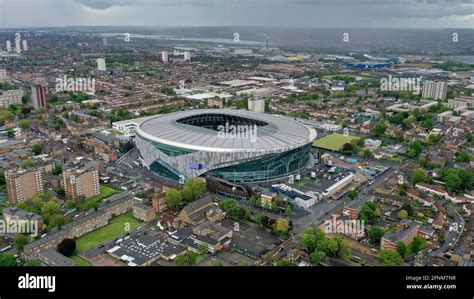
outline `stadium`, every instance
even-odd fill
[[[297,172],[310,164],[312,157],[309,152],[313,141],[316,137],[315,130],[290,118],[280,116],[236,110],[218,109],[206,109],[175,112],[146,119],[137,126],[135,141],[143,165],[160,176],[176,181],[183,181],[188,178],[201,176],[209,174],[233,182],[255,182],[272,180],[284,177]]]

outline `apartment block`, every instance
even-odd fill
[[[251,111],[259,113],[264,113],[265,111],[265,100],[263,99],[249,99],[248,102],[248,110]]]
[[[426,81],[423,83],[422,94],[422,98],[430,98],[438,100],[439,99],[446,99],[447,90],[448,84],[445,82]]]
[[[474,107],[474,97],[462,96],[458,97],[454,98],[456,99],[448,99],[448,105],[447,103],[448,108],[453,109],[467,109],[471,107]]]
[[[5,175],[9,202],[11,205],[15,205],[20,202],[31,199],[38,193],[43,192],[43,174],[41,170],[37,169],[30,170],[11,170],[6,172]]]
[[[100,194],[99,175],[98,170],[94,168],[88,169],[75,169],[64,171],[63,176],[63,183],[67,198],[75,200],[80,196],[84,196],[86,198],[90,198],[99,194]]]
[[[402,220],[396,227],[397,231],[393,233],[387,233],[382,237],[381,242],[381,249],[387,249],[395,251],[396,247],[399,242],[403,242],[405,245],[409,245],[412,241],[414,237],[416,237],[418,233],[419,225],[415,223],[410,220]]]
[[[17,105],[22,104],[22,100],[23,92],[22,90],[11,90],[7,91],[0,91],[0,107],[8,107],[11,105]]]
[[[6,223],[12,223],[14,222],[18,224],[35,222],[36,223],[36,227],[38,231],[41,231],[43,227],[43,220],[42,216],[39,215],[16,207],[8,207],[3,209],[3,216]]]
[[[8,80],[8,74],[6,70],[4,69],[0,69],[0,81]]]
[[[156,213],[152,206],[146,205],[140,202],[135,202],[132,209],[133,215],[135,218],[146,222],[150,222],[155,219]]]
[[[42,83],[38,83],[31,87],[31,100],[35,109],[43,108],[47,109],[48,107],[48,103],[46,86]]]
[[[41,257],[41,253],[49,249],[56,248],[59,243],[66,238],[70,238],[74,239],[82,236],[108,224],[111,219],[119,215],[121,215],[131,210],[133,202],[133,196],[129,193],[123,193],[121,194],[117,194],[109,198],[110,202],[100,207],[99,210],[80,217],[65,225],[60,230],[45,237],[28,244],[24,248],[24,257],[27,259]]]

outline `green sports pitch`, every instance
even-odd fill
[[[342,148],[344,144],[349,143],[353,140],[358,139],[358,137],[350,136],[346,136],[342,134],[338,133],[333,133],[333,134],[325,136],[325,137],[318,139],[313,142],[313,146],[316,147],[334,151],[338,151]]]

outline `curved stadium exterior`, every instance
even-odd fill
[[[209,174],[233,182],[254,182],[277,179],[294,173],[307,166],[311,159],[309,151],[312,143],[316,136],[315,130],[289,118],[237,110],[217,109],[183,111],[162,115],[145,120],[137,127],[135,141],[144,165],[159,175],[175,181]],[[224,128],[248,128],[241,134],[222,134]]]

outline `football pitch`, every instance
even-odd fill
[[[346,136],[342,134],[338,133],[334,133],[332,134],[316,140],[313,142],[313,146],[316,147],[334,151],[339,151],[342,147],[343,145],[347,143],[351,143],[352,140],[358,139],[358,137],[350,136]]]

